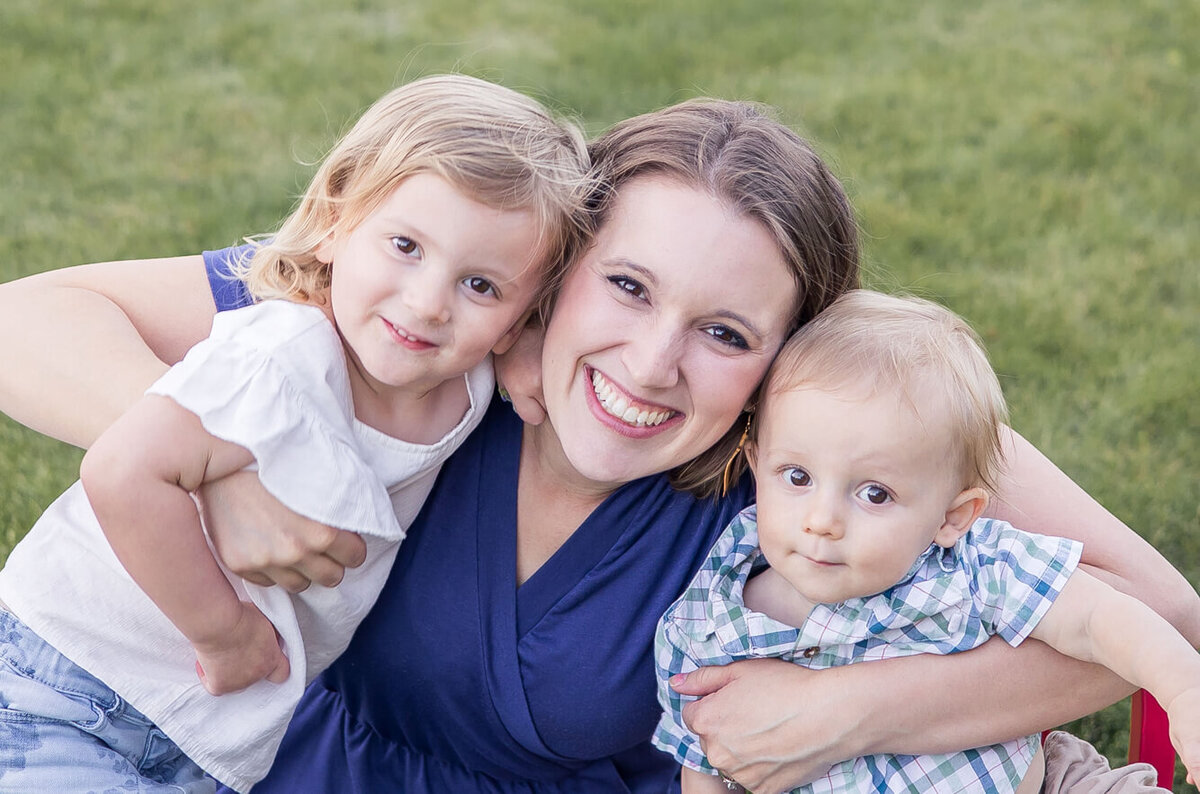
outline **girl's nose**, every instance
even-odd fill
[[[436,268],[423,264],[411,273],[404,292],[404,299],[406,304],[418,319],[431,325],[442,325],[450,319],[450,307],[454,284],[445,284],[445,279],[440,277]]]

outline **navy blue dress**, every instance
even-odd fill
[[[344,654],[307,689],[269,776],[253,792],[438,792],[666,792],[678,789],[678,765],[648,744],[659,715],[652,650],[657,619],[683,589],[726,523],[751,499],[748,481],[722,502],[698,500],[673,490],[662,475],[632,482],[611,495],[543,566],[518,589],[516,582],[516,504],[521,422],[507,405],[494,400],[480,427],[450,459],[402,545],[383,593]],[[247,298],[219,274],[230,251],[205,254],[219,308],[231,308]]]

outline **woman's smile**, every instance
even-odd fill
[[[622,389],[598,370],[590,367],[584,367],[585,376],[590,372],[592,391],[596,403],[607,416],[618,420],[632,429],[648,428],[653,429],[662,427],[667,421],[681,415],[680,412],[665,406],[657,405],[639,400]]]

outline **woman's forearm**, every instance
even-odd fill
[[[838,670],[858,679],[851,688],[857,703],[849,705],[875,717],[859,720],[861,734],[854,741],[859,753],[926,754],[948,752],[1000,742],[1048,729],[1098,710],[1133,692],[1133,687],[1105,668],[1066,657],[1037,641],[1028,640],[1015,649],[996,637],[973,651],[945,656],[919,655],[880,663],[860,664]]]
[[[0,285],[0,412],[44,434],[87,448],[172,363],[208,333],[215,309],[200,256],[169,259],[103,263],[53,271]]]

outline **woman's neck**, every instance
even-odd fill
[[[522,584],[531,576],[562,546],[587,518],[619,485],[597,483],[582,476],[568,461],[550,424],[546,421],[537,426],[525,425],[523,429],[518,482],[517,547],[517,584]]]

